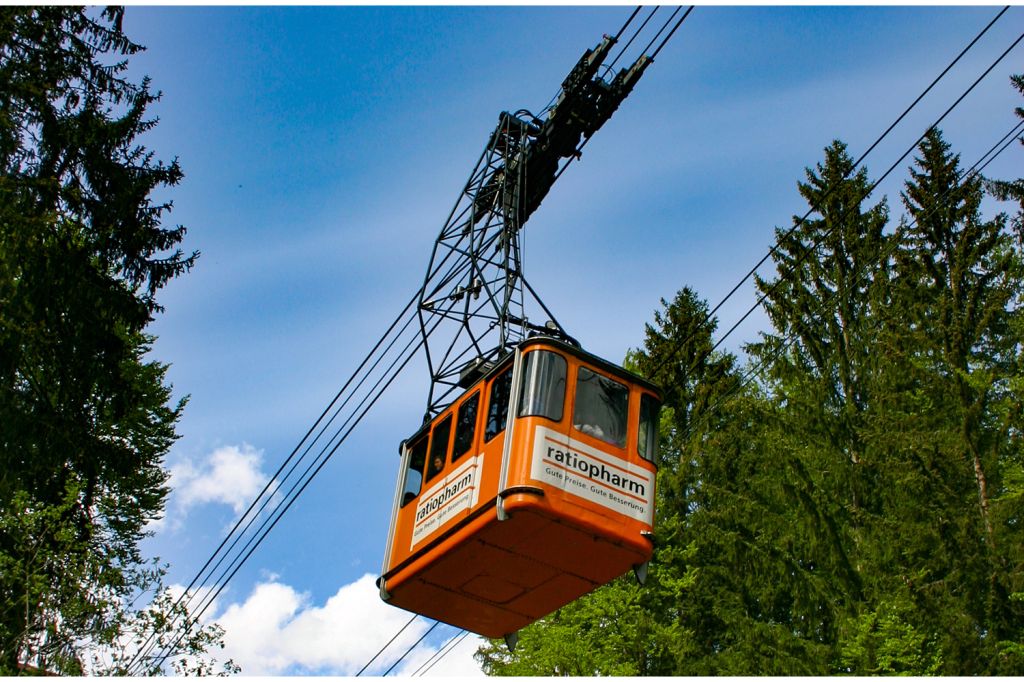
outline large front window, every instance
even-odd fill
[[[598,374],[584,367],[579,367],[573,418],[573,426],[581,432],[618,447],[624,447],[626,441],[629,391],[625,385]]]

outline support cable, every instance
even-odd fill
[[[400,656],[382,675],[382,678],[386,676],[420,644],[440,623],[440,621],[435,621],[427,631]]]
[[[858,168],[868,155],[921,100],[1003,15],[1008,8],[1004,7],[952,61],[912,104],[876,140],[865,153],[861,155],[853,165],[854,169]],[[787,231],[777,238],[769,250],[714,307],[706,316],[706,320],[710,320],[765,263],[777,252],[779,244],[793,234],[819,207],[812,207]],[[982,74],[931,127],[937,126],[990,71],[1024,38],[1024,33]],[[655,369],[655,374],[692,340],[692,335],[682,341],[660,366]],[[914,147],[911,147],[890,169],[886,174],[890,173]],[[825,202],[836,189],[832,188],[820,201]],[[740,321],[741,323],[752,311],[748,312]],[[914,145],[918,144],[924,136],[923,134]]]
[[[706,410],[701,414],[702,425],[728,400],[748,386],[757,377],[764,378],[762,373],[780,359],[785,351],[795,342],[799,334],[798,330],[789,334],[777,350],[742,376],[738,382],[728,389]],[[950,189],[943,196],[960,187],[964,182],[980,176],[983,170],[1000,155],[1017,139],[1016,135],[1024,131],[1024,121],[1020,121],[978,160],[968,169],[961,173],[957,186]],[[887,252],[881,255],[887,259],[899,245],[895,238],[890,244]],[[696,425],[690,424],[682,440],[689,439],[697,429]],[[811,313],[816,314],[824,311],[827,301],[823,299]],[[862,265],[855,277],[865,274]],[[697,364],[707,358],[710,353],[704,355]],[[931,215],[938,207],[932,209],[927,215]],[[916,224],[918,220],[913,220],[910,225]]]
[[[361,676],[364,671],[396,640],[398,636],[402,634],[416,619],[419,615],[413,615],[413,617],[408,621],[403,626],[373,657],[357,672],[355,676]]]
[[[654,6],[648,15],[626,44],[619,51],[617,55],[609,65],[606,70],[610,71],[644,29],[659,8],[659,6]],[[634,15],[637,13],[634,10]],[[639,5],[637,11],[640,9]]]
[[[937,127],[948,114],[953,111],[972,90],[987,76],[1004,57],[1024,39],[1023,32],[1012,45],[997,58],[995,62],[964,91],[959,97],[869,188],[861,198],[862,200],[871,194],[878,185],[908,156],[912,153],[927,135],[929,131]],[[754,304],[726,333],[710,350],[709,354],[718,348],[726,338],[758,308],[784,279],[780,278],[765,292],[759,297]],[[786,234],[787,238],[798,227],[803,224],[810,215],[817,208],[813,207]],[[811,253],[813,249],[808,249],[797,259],[794,267],[801,265]],[[822,236],[822,240],[830,234],[830,230]],[[775,245],[770,252],[774,252]]]
[[[422,338],[414,337],[392,363],[371,390],[376,391],[363,398],[356,410],[327,444],[315,460],[306,469],[299,481],[295,483],[286,495],[286,500],[281,503],[263,523],[242,549],[242,553],[233,560],[221,575],[216,588],[201,601],[199,609],[193,618],[195,622],[201,617],[242,566],[249,558],[322,468],[347,438],[376,402],[423,345]],[[167,658],[187,632],[191,626],[188,623],[181,633],[158,657],[161,662]],[[347,425],[347,430],[341,432]]]
[[[414,672],[413,676],[424,676],[439,662],[458,647],[461,643],[470,633],[464,630],[460,634],[455,637],[449,642],[451,646],[446,645],[446,647],[443,652],[439,651],[439,655],[430,662],[422,671],[423,672],[418,675]]]
[[[622,34],[633,20],[639,12],[642,6],[637,6],[613,38],[614,41],[617,42]]]
[[[681,25],[692,11],[695,7],[691,5],[665,38],[659,45],[651,56],[651,61],[655,60],[658,54],[675,32]]]
[[[660,37],[662,32],[666,29],[679,12],[681,10],[681,6],[676,8],[659,30],[644,49],[641,54],[648,54],[655,41]],[[690,10],[686,11],[688,15]],[[685,19],[686,15],[682,18]],[[679,22],[681,25],[682,20]],[[671,31],[674,32],[675,28]],[[692,10],[692,5],[690,9]],[[678,28],[678,23],[676,28]]]
[[[280,482],[276,490],[270,492],[274,483],[327,415],[376,353],[404,316],[408,314],[418,298],[419,291],[409,301],[352,373],[293,449],[270,478],[267,483],[236,522],[172,606],[172,611],[184,603],[186,610],[190,603],[193,590],[201,590],[206,581],[210,576],[200,581],[218,555],[225,551],[226,546],[231,543],[228,553],[239,538],[232,540],[232,536],[236,535],[246,519],[250,519],[241,533],[245,534],[254,519],[261,513],[267,503],[280,488]],[[142,645],[136,655],[126,664],[129,670],[138,663],[141,652],[151,645],[156,633],[151,633],[149,637]],[[260,500],[265,498],[259,510],[253,513]],[[216,566],[210,570],[211,575],[216,570]],[[306,455],[305,451],[296,464]],[[345,402],[338,409],[343,409]],[[314,439],[310,446],[318,440]],[[286,475],[282,481],[288,479]]]

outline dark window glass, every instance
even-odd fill
[[[522,391],[518,412],[519,416],[542,416],[557,421],[562,420],[566,380],[566,360],[556,353],[548,351],[534,351],[525,356]]]
[[[458,412],[452,460],[454,462],[469,452],[473,445],[480,393],[477,392],[460,406]]]
[[[628,410],[628,388],[624,385],[596,373],[584,367],[580,367],[577,379],[573,424],[577,430],[616,446],[624,447],[626,439],[626,429]]]
[[[656,461],[658,443],[660,403],[654,398],[647,394],[642,394],[640,404],[640,419],[638,435],[638,454],[645,459],[652,462]]]
[[[505,429],[511,390],[511,367],[493,381],[489,400],[487,424],[485,432],[485,440],[489,441]]]
[[[408,465],[405,475],[405,484],[401,503],[403,507],[418,496],[422,484],[424,467],[427,450],[427,434],[423,434],[416,442],[409,447],[410,452],[408,461]]]
[[[429,460],[427,466],[427,473],[426,480],[429,481],[435,477],[445,466],[449,443],[452,421],[452,416],[449,414],[445,419],[434,427],[431,443]]]

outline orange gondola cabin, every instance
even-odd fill
[[[508,356],[464,381],[467,391],[401,445],[401,465],[380,585],[381,596],[392,605],[489,637],[513,636],[518,630],[635,567],[639,577],[652,556],[659,390],[638,376],[555,338],[536,337],[520,342]]]

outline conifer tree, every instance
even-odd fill
[[[928,640],[942,660],[940,671],[947,674],[989,674],[1017,669],[998,654],[995,643],[1019,631],[1021,612],[1009,599],[1010,585],[1020,579],[1009,555],[1018,555],[1021,538],[1017,524],[1000,521],[994,506],[1007,460],[1020,460],[1012,445],[1012,434],[1021,427],[1018,419],[1007,418],[1006,403],[1014,399],[1009,390],[1019,368],[1016,357],[1021,339],[1014,309],[1020,302],[1022,275],[1020,253],[1008,231],[1005,214],[986,221],[981,217],[982,183],[978,177],[964,177],[958,159],[937,129],[925,136],[901,197],[907,212],[897,231],[896,272],[891,285],[891,307],[882,322],[878,348],[885,364],[875,389],[881,398],[871,418],[872,439],[882,461],[879,537],[873,543],[876,552],[864,557],[890,610],[899,602],[901,619]]]
[[[164,383],[166,366],[146,357],[152,340],[144,330],[159,309],[154,294],[172,278],[190,269],[196,257],[178,249],[186,229],[161,225],[171,205],[152,197],[183,177],[177,162],[161,163],[138,139],[155,124],[146,110],[158,98],[145,79],[136,84],[125,77],[128,58],[142,49],[122,32],[123,8],[0,7],[0,674],[12,674],[26,666],[63,675],[124,669],[116,650],[142,621],[166,626],[167,609],[129,613],[128,606],[139,593],[159,586],[162,570],[144,562],[138,547],[147,523],[161,513],[167,490],[162,460],[173,441],[183,402],[171,403],[171,388]],[[184,641],[184,647],[209,641],[200,636]]]
[[[1024,430],[1019,425],[1024,415],[1024,346],[1019,346],[1013,366],[1005,372],[1011,377],[1007,382],[1005,398],[994,406],[997,420],[1009,424],[1018,424],[1016,428],[1007,430],[1008,443],[1007,454],[999,460],[1001,486],[993,493],[993,518],[997,529],[1018,526],[1024,518],[1024,454]],[[1016,211],[1011,220],[1017,249],[1024,247],[1024,177],[1013,180],[988,180],[985,188],[999,200],[1016,202]],[[1010,665],[1024,667],[1024,619],[1018,619],[1014,632],[1009,632],[1000,645],[1001,657]],[[1000,548],[1004,563],[1014,567],[1024,567],[1024,543],[1013,544],[1004,542]],[[1018,339],[1024,338],[1024,317],[1019,314],[1024,301],[1017,300],[1012,305],[1017,314],[1010,319],[1011,336]],[[1024,603],[1024,584],[1017,578],[1008,599],[1018,615]],[[1024,75],[1011,76],[1011,85],[1024,96]],[[1024,120],[1024,107],[1015,107],[1015,115]],[[1016,140],[1024,147],[1024,136],[1019,136]]]
[[[855,169],[843,143],[835,140],[825,151],[825,160],[806,172],[806,181],[797,185],[811,211],[806,219],[795,217],[791,230],[777,229],[777,248],[772,254],[778,273],[775,279],[756,278],[774,331],[747,348],[755,365],[765,367],[766,388],[774,413],[771,425],[782,494],[779,504],[789,512],[794,539],[789,548],[791,560],[806,568],[808,576],[805,613],[793,616],[814,622],[813,635],[828,652],[822,662],[826,671],[835,652],[839,629],[849,610],[864,596],[864,580],[855,557],[865,516],[873,503],[869,498],[872,466],[861,432],[864,416],[871,403],[870,382],[874,318],[889,275],[884,230],[889,212],[884,200],[866,210],[862,207],[871,187],[865,168]]]
[[[655,312],[654,324],[646,326],[644,350],[629,353],[625,365],[665,388],[659,461],[656,547],[646,585],[637,586],[632,575],[622,577],[522,630],[516,652],[509,654],[501,642],[494,641],[477,654],[487,673],[495,675],[675,675],[698,654],[691,626],[702,617],[702,610],[694,605],[698,554],[685,518],[696,510],[707,450],[714,448],[704,441],[726,417],[712,409],[737,383],[732,356],[711,353],[711,338],[716,322],[708,317],[708,306],[686,287],[670,303],[663,300],[664,311]]]

